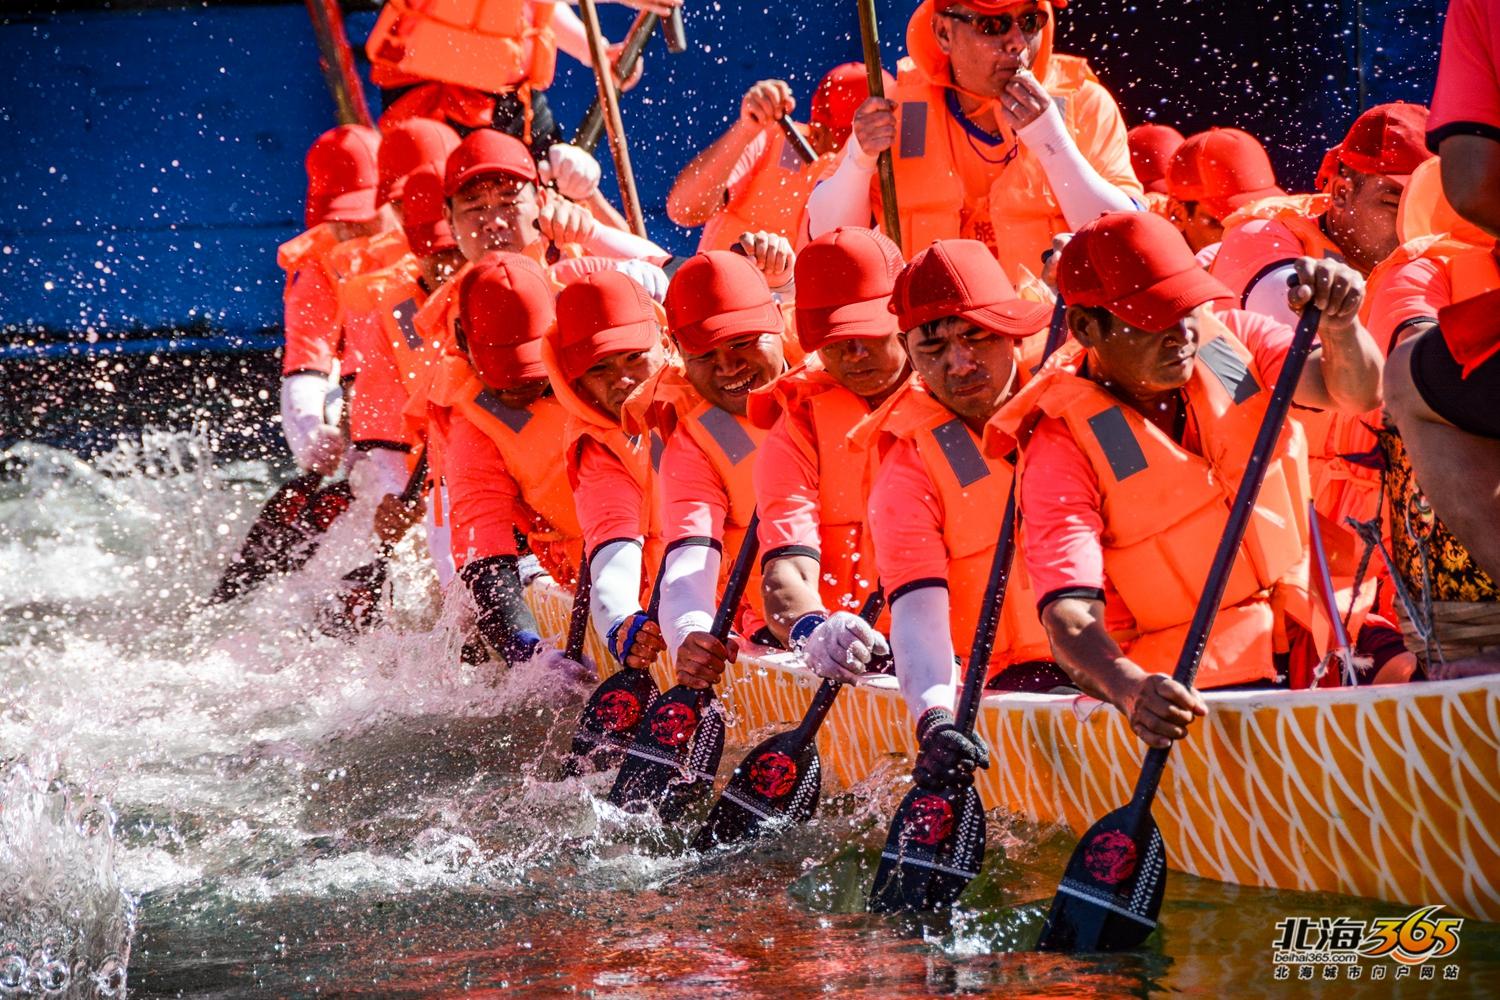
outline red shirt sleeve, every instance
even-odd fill
[[[793,414],[786,414],[772,429],[758,447],[753,475],[753,484],[760,518],[758,535],[763,559],[788,549],[804,551],[795,554],[811,555],[819,552],[820,498],[819,469],[805,429]]]
[[[1301,243],[1286,225],[1274,220],[1253,220],[1229,231],[1221,243],[1209,269],[1211,274],[1223,282],[1238,298],[1241,307],[1256,281],[1272,265],[1300,258],[1304,253]]]
[[[1500,141],[1500,38],[1500,3],[1495,0],[1451,0],[1445,21],[1437,80],[1428,121],[1427,144],[1435,152],[1442,139],[1451,135],[1474,134]]]
[[[1394,270],[1376,288],[1371,302],[1369,330],[1379,349],[1388,354],[1395,340],[1410,323],[1421,320],[1437,321],[1438,311],[1451,302],[1452,293],[1446,270],[1430,259],[1418,258]]]
[[[284,294],[284,322],[285,344],[282,370],[284,377],[301,371],[331,374],[339,336],[338,323],[339,313],[337,292],[320,265],[312,263],[297,269],[289,277]]]
[[[344,326],[345,336],[344,356],[349,370],[340,374],[353,374],[353,392],[349,405],[351,438],[354,443],[408,444],[402,414],[408,398],[378,314],[372,312],[346,313]]]
[[[868,517],[880,579],[889,597],[893,599],[903,590],[915,589],[926,583],[947,585],[949,557],[941,529],[945,519],[940,498],[913,443],[902,439],[893,445],[883,458],[873,486],[868,506]]]
[[[586,437],[581,448],[574,499],[587,551],[591,553],[605,542],[624,539],[640,539],[644,497],[641,487],[615,454],[595,440]]]
[[[1243,310],[1232,309],[1218,312],[1217,316],[1231,332],[1252,353],[1258,378],[1263,388],[1269,389],[1279,376],[1294,339],[1294,330],[1283,323],[1264,315]]]
[[[687,432],[679,431],[670,436],[663,451],[660,472],[664,543],[669,545],[686,538],[702,537],[722,542],[724,524],[729,508],[729,498],[724,485],[711,461]]]
[[[460,414],[455,413],[450,422],[444,452],[444,473],[449,496],[453,554],[457,568],[463,568],[468,561],[497,556],[513,556],[518,554],[514,530],[522,515],[519,487],[508,471],[498,448],[488,436]]]

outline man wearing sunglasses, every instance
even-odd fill
[[[870,98],[855,115],[853,136],[835,173],[814,190],[807,208],[812,237],[840,226],[865,226],[882,215],[875,175],[877,154],[889,148],[893,158],[903,250],[909,256],[939,239],[972,238],[989,245],[1013,282],[1022,286],[1055,234],[1076,229],[1105,212],[1145,207],[1144,193],[1131,168],[1126,130],[1117,105],[1082,58],[1053,53],[1054,21],[1068,0],[924,0],[910,19],[907,35],[909,55],[900,62],[897,86],[889,99]]]

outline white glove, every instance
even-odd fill
[[[613,261],[617,270],[634,280],[644,288],[653,300],[659,303],[664,302],[669,280],[664,270],[660,267],[643,260],[635,259]]]
[[[326,409],[329,392],[329,378],[318,373],[300,372],[283,379],[281,390],[281,412],[285,439],[299,467],[326,475],[335,474],[343,457],[345,444],[342,433],[336,425],[326,422]]]
[[[544,577],[550,582],[552,578],[534,553],[527,553],[519,558],[517,562],[517,572],[520,583],[523,588]]]
[[[601,174],[600,164],[589,153],[573,145],[559,143],[549,147],[546,161],[540,165],[540,173],[543,180],[552,182],[560,195],[579,202],[589,200],[599,189]]]
[[[841,610],[833,614],[814,628],[800,649],[803,660],[819,676],[846,682],[856,682],[862,678],[868,666],[874,658],[889,655],[890,648],[885,636],[855,614]]]

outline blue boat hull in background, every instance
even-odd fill
[[[0,360],[95,352],[158,353],[271,349],[278,342],[282,284],[274,249],[301,229],[302,155],[313,136],[334,123],[305,9],[300,2],[177,7],[118,0],[112,4],[69,4],[57,13],[0,13],[0,192]],[[1296,2],[1192,4],[1168,1],[1135,5],[1073,3],[1064,15],[1061,49],[1087,54],[1135,123],[1152,117],[1190,131],[1213,124],[1240,125],[1265,138],[1289,186],[1305,190],[1324,147],[1336,141],[1360,104],[1395,99],[1426,100],[1435,70],[1443,1]],[[738,112],[738,95],[757,78],[779,75],[791,80],[804,110],[814,83],[830,65],[859,57],[854,3],[817,0],[778,6],[688,2],[689,54],[671,58],[659,42],[649,48],[646,83],[625,97],[625,114],[652,235],[671,250],[689,251],[693,238],[669,225],[659,210],[675,172]],[[567,60],[551,98],[562,122],[574,121],[592,93],[592,78]],[[910,2],[880,2],[888,65],[901,52]],[[608,34],[621,38],[632,14],[612,4],[604,9]],[[374,22],[368,10],[349,16],[350,36],[359,42]],[[1350,27],[1359,8],[1366,27],[1358,46]]]

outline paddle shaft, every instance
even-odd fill
[[[686,51],[688,46],[685,31],[682,9],[679,7],[673,11],[662,24],[663,33],[669,53],[680,54]]]
[[[326,84],[335,103],[340,123],[369,126],[373,124],[358,73],[355,71],[351,49],[345,30],[342,12],[336,0],[305,0],[312,24],[320,56],[320,65]]]
[[[794,746],[799,751],[814,739],[843,686],[843,682],[829,677],[821,683],[800,724],[793,732]],[[878,588],[867,597],[859,613],[860,617],[867,623],[872,625],[879,617],[885,606],[884,588]]]
[[[616,74],[621,79],[628,79],[640,58],[645,47],[660,21],[660,15],[642,12],[638,14],[627,35],[616,63]],[[572,144],[592,154],[604,132],[604,108],[597,94],[575,132]]]
[[[1314,340],[1321,315],[1320,309],[1308,304],[1304,309],[1249,457],[1202,594],[1172,676],[1180,684],[1190,688],[1195,677],[1256,500]],[[1151,748],[1146,755],[1130,803],[1129,829],[1134,833],[1147,818],[1171,749]]]
[[[867,74],[868,91],[871,97],[884,97],[884,80],[879,45],[877,21],[874,0],[858,0],[863,53]],[[902,242],[896,196],[896,190],[892,157],[889,148],[878,155],[878,170],[886,235],[899,246]]]
[[[593,65],[599,97],[604,115],[605,128],[609,138],[625,216],[634,234],[644,239],[647,234],[620,111],[618,92],[601,29],[595,0],[579,0],[579,14],[583,23]]]
[[[592,585],[591,568],[586,552],[579,565],[578,580],[570,613],[569,626],[564,653],[571,660],[581,664],[589,617]]]
[[[1309,500],[1308,509],[1310,540],[1314,564],[1319,577],[1319,584],[1324,596],[1327,611],[1332,621],[1337,650],[1342,655],[1347,654],[1350,648],[1349,636],[1340,615],[1314,500]]]
[[[813,163],[817,157],[816,153],[805,137],[790,118],[784,116],[776,120],[787,141],[792,147],[803,162],[809,164]]]
[[[1013,473],[1012,485],[1008,495],[1000,532],[984,594],[960,697],[955,714],[955,723],[962,732],[972,734],[975,726],[1002,608],[1014,559],[1015,537],[1017,522],[1016,477]],[[1044,348],[1043,363],[1061,346],[1066,336],[1065,305],[1060,295],[1055,303]]]
[[[757,509],[753,513],[747,526],[745,536],[733,566],[709,633],[722,643],[728,639],[737,612],[744,595],[760,546],[758,535],[759,514]]]

